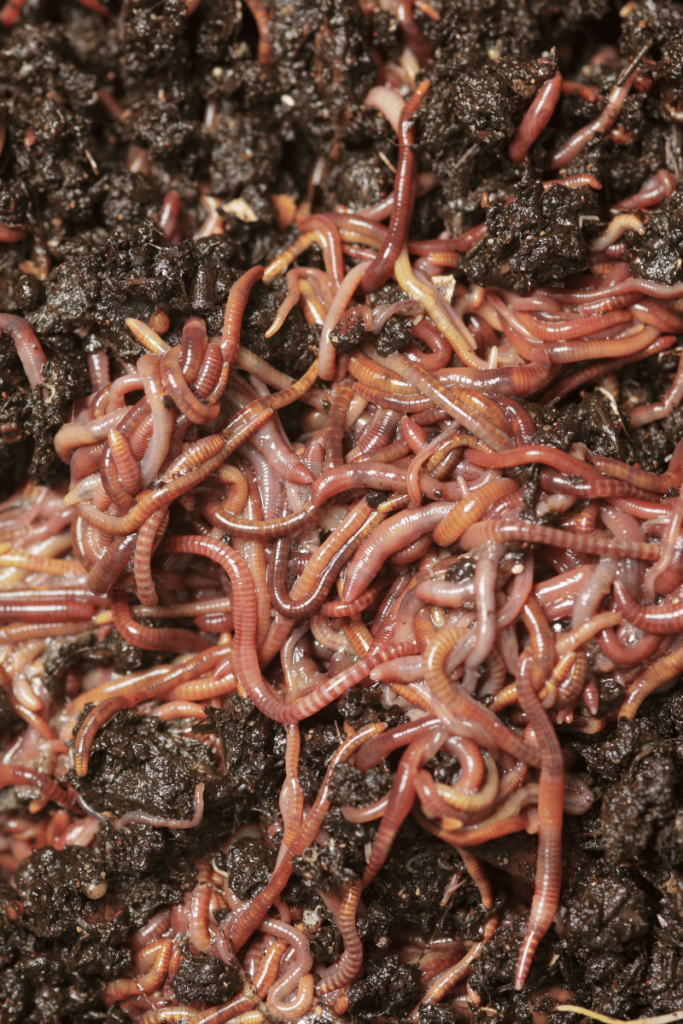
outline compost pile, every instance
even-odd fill
[[[572,1024],[564,1004],[622,1019],[676,1012],[683,1003],[683,592],[683,5],[664,0],[613,6],[601,0],[273,0],[4,0],[0,17],[0,1023],[260,1024],[299,1020],[357,1024]]]

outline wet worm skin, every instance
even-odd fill
[[[363,290],[367,293],[375,291],[383,285],[391,274],[395,262],[404,245],[413,211],[415,196],[415,161],[413,131],[410,123],[429,87],[429,81],[424,79],[401,110],[398,126],[399,148],[398,167],[394,191],[394,199],[389,228],[381,252],[364,272],[362,282]]]
[[[549,121],[558,102],[562,88],[562,74],[557,70],[552,78],[541,86],[522,120],[512,141],[508,147],[508,154],[511,160],[520,164],[525,158],[529,150]]]
[[[558,907],[562,868],[562,806],[564,798],[564,760],[557,735],[539,701],[531,678],[522,673],[517,679],[517,690],[521,706],[535,733],[541,755],[541,766],[538,801],[539,825],[539,838],[536,871],[536,885],[526,932],[519,955],[515,977],[515,988],[520,990],[523,986],[539,943],[551,924]],[[534,598],[530,598],[524,611],[525,620],[532,624],[531,641],[534,654],[534,671],[538,670],[542,682],[546,671],[543,667],[543,643],[533,623],[543,621],[543,614]]]

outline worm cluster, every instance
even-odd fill
[[[4,873],[2,947],[18,981],[1,980],[0,1019],[210,1024],[329,1020],[480,1023],[488,1012],[525,1024],[546,1024],[558,1005],[583,1003],[625,1015],[639,999],[621,995],[617,952],[648,937],[651,908],[626,870],[654,841],[661,862],[638,869],[660,900],[658,920],[673,946],[681,946],[676,732],[683,716],[668,691],[683,670],[683,438],[676,412],[683,397],[683,308],[679,168],[673,157],[618,195],[602,168],[600,146],[629,147],[637,136],[639,99],[652,92],[674,126],[681,116],[661,57],[624,7],[625,47],[599,46],[577,82],[564,74],[555,48],[512,72],[498,53],[503,94],[511,81],[505,132],[474,116],[477,74],[458,96],[470,141],[462,159],[502,160],[517,183],[477,194],[485,222],[431,238],[413,227],[449,175],[430,148],[448,55],[428,39],[441,14],[428,3],[362,2],[357,17],[391,16],[402,41],[400,60],[383,60],[361,108],[391,126],[394,189],[376,203],[324,206],[328,158],[316,159],[300,200],[278,193],[279,242],[263,261],[231,275],[219,316],[161,300],[129,308],[120,343],[85,348],[90,393],[72,401],[54,438],[55,454],[69,474],[47,486],[28,480],[0,506],[0,712],[2,720],[0,867]],[[29,310],[0,313],[34,402],[48,408],[60,393],[42,334],[59,278],[37,252],[22,268],[42,291]],[[203,224],[177,188],[167,188],[158,213],[159,239],[198,261],[196,244],[225,231],[219,200],[203,192]],[[296,377],[244,345],[247,311],[257,292],[280,287],[262,338],[275,348],[294,320],[316,344]],[[276,64],[268,5],[250,0],[261,68]],[[664,993],[654,1010],[678,1010],[677,967],[659,990],[653,952],[648,976],[633,970],[631,982]],[[574,130],[552,131],[563,98],[580,99]],[[21,245],[33,231],[29,215],[23,224],[0,224],[0,243]],[[601,950],[593,980],[614,977],[609,996],[582,977],[589,950]],[[152,175],[149,153],[131,145],[128,167]],[[103,85],[98,99],[119,124],[129,117]],[[638,715],[642,705],[669,708],[654,732]],[[7,0],[0,24],[13,27],[23,5]],[[619,768],[635,780],[620,807]],[[99,320],[86,310],[79,328],[82,342]],[[98,0],[82,0],[96,18],[109,16]],[[666,386],[651,384],[658,367],[667,367]],[[142,254],[136,287],[150,282]]]

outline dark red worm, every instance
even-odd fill
[[[562,76],[558,69],[551,79],[541,86],[533,100],[508,147],[508,154],[511,160],[517,163],[521,163],[527,155],[529,150],[548,123],[558,102],[562,89]]]
[[[398,128],[399,150],[398,166],[394,190],[394,202],[388,230],[381,251],[365,271],[362,280],[362,288],[365,293],[373,292],[385,284],[392,273],[395,262],[405,243],[413,211],[415,199],[415,172],[414,135],[411,121],[430,85],[429,81],[425,79],[418,86],[403,108],[399,120]]]
[[[263,276],[264,268],[258,265],[245,272],[231,288],[226,305],[223,327],[220,342],[225,362],[229,371],[233,367],[240,344],[241,326],[245,308],[252,288]]]
[[[124,640],[143,650],[168,651],[179,653],[204,650],[211,645],[200,636],[185,629],[168,627],[150,627],[136,621],[131,614],[127,594],[114,590],[111,595],[111,608],[116,628]]]
[[[541,766],[538,801],[539,836],[534,893],[525,936],[520,950],[515,977],[515,988],[519,990],[523,987],[538,945],[552,923],[558,906],[562,873],[562,810],[564,799],[564,760],[557,734],[539,701],[532,677],[526,677],[524,672],[517,677],[517,691],[522,709],[534,731],[541,755]],[[530,598],[522,615],[530,630],[537,685],[546,681],[549,675],[543,654],[544,642],[541,638],[542,634],[552,635],[542,611],[534,598]]]

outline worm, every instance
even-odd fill
[[[541,86],[524,116],[517,130],[513,139],[508,146],[508,156],[516,163],[523,162],[532,146],[550,120],[561,94],[563,83],[562,76],[558,69],[552,77]]]

